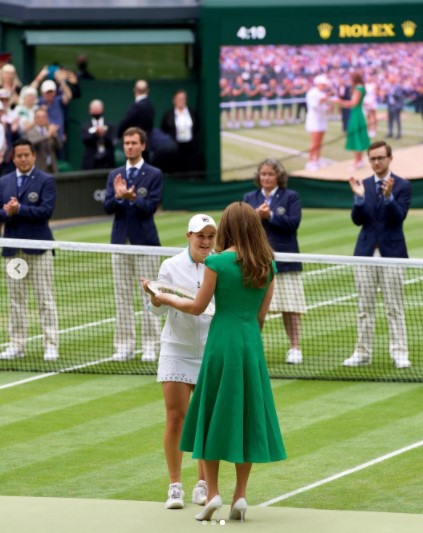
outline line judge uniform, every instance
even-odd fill
[[[114,214],[111,238],[112,244],[121,244],[161,246],[153,217],[161,200],[163,184],[162,173],[159,169],[147,164],[142,159],[135,166],[136,170],[132,171],[129,163],[110,172],[108,177],[104,208],[107,214]],[[117,360],[133,359],[136,345],[136,333],[134,303],[134,291],[136,286],[140,291],[143,308],[141,321],[142,337],[141,345],[144,360],[154,360],[159,351],[160,337],[160,319],[147,311],[149,297],[141,287],[140,282],[141,276],[147,279],[156,279],[161,259],[157,256],[113,254],[112,259],[116,308],[116,328],[114,342]],[[137,195],[135,202],[115,198],[114,179],[119,173],[126,180],[128,189],[134,184]]]
[[[372,267],[364,265],[356,267],[355,276],[358,300],[357,342],[353,356],[360,363],[370,362],[372,356],[377,290],[380,286],[384,302],[389,331],[389,349],[391,357],[398,368],[409,367],[406,326],[404,311],[403,292],[404,269],[400,267]],[[373,175],[363,181],[365,192],[364,197],[355,197],[351,216],[354,223],[361,227],[353,256],[404,258],[408,257],[403,227],[403,223],[407,215],[411,200],[411,186],[409,182],[391,173],[394,183],[391,195],[388,199],[383,197],[382,191],[378,192],[380,179]],[[356,366],[347,364],[347,359],[344,366]]]
[[[292,190],[278,187],[270,193],[270,198],[266,198],[262,189],[258,189],[244,195],[244,201],[256,209],[266,201],[271,209],[271,220],[261,220],[264,228],[270,245],[275,252],[294,253],[299,253],[299,247],[297,237],[297,233],[301,220],[301,205],[298,193]],[[277,272],[275,290],[270,307],[270,312],[289,312],[302,314],[306,312],[305,294],[301,276],[302,264],[298,262],[291,263],[287,262],[276,262]]]
[[[56,359],[58,347],[58,320],[53,291],[53,259],[52,252],[48,250],[3,248],[2,254],[6,259],[6,267],[10,260],[16,257],[24,258],[28,265],[28,275],[21,280],[15,280],[6,275],[10,304],[9,326],[10,340],[9,352],[10,358],[22,356],[27,339],[28,321],[27,307],[28,287],[32,285],[39,312],[41,326],[43,331],[46,352],[45,359]],[[24,176],[17,170],[0,178],[0,222],[4,223],[4,238],[44,240],[54,240],[48,224],[54,210],[56,198],[55,182],[53,177],[33,167],[28,175]],[[20,203],[19,212],[10,217],[6,213],[1,207],[9,202],[11,197],[16,197]]]

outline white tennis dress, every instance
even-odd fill
[[[181,312],[169,306],[154,307],[151,303],[148,308],[157,316],[167,313],[166,322],[161,334],[160,355],[157,376],[157,381],[162,382],[170,381],[196,384],[201,364],[208,333],[211,317],[206,315],[195,316]],[[188,248],[179,254],[164,261],[159,269],[158,282],[183,288],[196,293],[202,284],[205,266],[201,263],[197,265],[192,259]]]
[[[328,105],[324,102],[320,101],[327,95],[317,87],[315,86],[309,90],[306,95],[307,110],[305,126],[307,132],[322,132],[326,131],[328,126],[327,117]]]

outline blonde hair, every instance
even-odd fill
[[[273,251],[268,242],[265,232],[258,216],[254,209],[249,205],[243,202],[234,202],[227,207],[223,213],[217,232],[217,241],[216,250],[221,252],[233,246],[237,249],[237,261],[240,265],[245,286],[251,286],[257,288],[265,287],[269,278],[269,273],[273,278],[272,261],[274,256]]]
[[[0,69],[0,84],[3,84],[3,73],[8,72],[13,74],[14,76],[13,86],[16,87],[20,87],[22,84],[17,74],[16,68],[12,64],[8,63],[5,63]]]

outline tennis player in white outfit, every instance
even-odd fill
[[[211,317],[206,315],[195,316],[183,313],[171,307],[163,306],[152,296],[149,308],[156,315],[167,313],[166,323],[161,335],[161,344],[157,378],[162,384],[166,410],[166,423],[164,439],[164,447],[170,480],[168,498],[165,505],[166,509],[179,509],[184,507],[184,493],[181,480],[182,453],[179,449],[180,438],[191,395],[197,381],[208,333]],[[164,261],[160,268],[157,282],[172,285],[197,293],[203,281],[204,271],[204,260],[212,251],[218,227],[212,217],[204,214],[197,214],[190,219],[187,232],[188,246],[183,252]],[[193,491],[192,502],[204,506],[207,496],[207,487],[201,461],[198,463],[198,481]],[[146,291],[148,281],[143,280],[143,286]]]

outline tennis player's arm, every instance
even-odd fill
[[[268,287],[268,289],[263,300],[259,310],[258,317],[258,318],[260,329],[263,327],[265,318],[269,309],[271,301],[273,295],[275,280],[275,276],[274,276]]]
[[[215,290],[217,277],[217,273],[208,267],[206,265],[205,269],[203,283],[194,300],[178,299],[171,295],[163,293],[159,293],[157,296],[162,304],[167,305],[186,313],[198,316],[204,312],[213,297]]]

